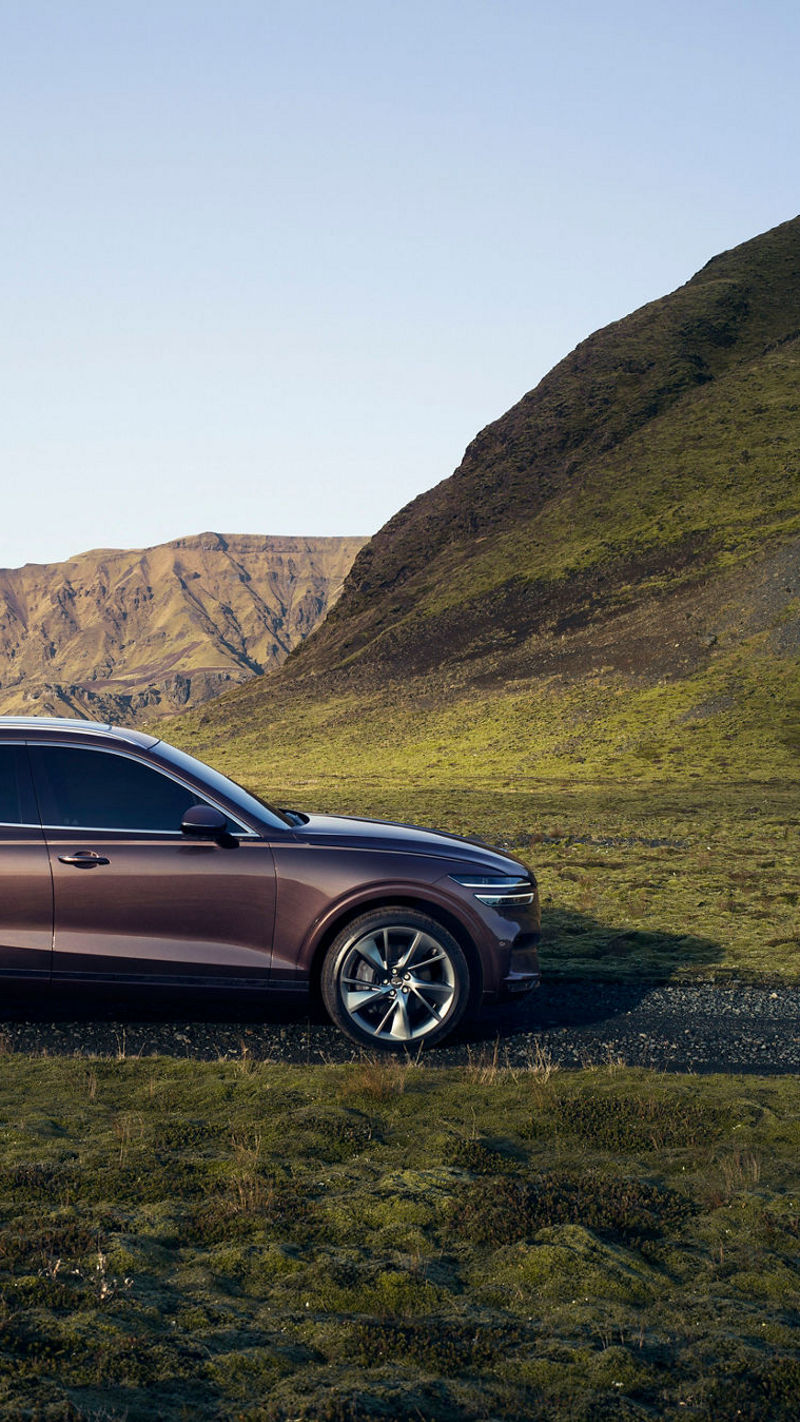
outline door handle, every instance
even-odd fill
[[[68,865],[81,868],[93,868],[102,865],[107,865],[111,862],[108,858],[91,851],[76,851],[73,855],[59,856],[59,862]]]

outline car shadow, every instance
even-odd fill
[[[148,1040],[148,1049],[200,1056],[245,1049],[250,1039],[257,1055],[266,1047],[257,1029],[279,1029],[269,1051],[296,1057],[300,1041],[304,1051],[339,1055],[335,1047],[346,1045],[319,1002],[302,994],[278,996],[163,989],[120,987],[6,991],[0,1011],[0,1034],[4,1023],[18,1050],[46,1050],[58,1055],[79,1051],[116,1052],[140,1049],[133,1044]],[[541,950],[542,986],[521,1000],[486,1005],[448,1038],[445,1047],[485,1044],[527,1033],[594,1026],[634,1011],[654,985],[667,982],[687,968],[703,969],[721,961],[721,946],[707,938],[614,926],[575,911],[554,910],[545,917]],[[44,1037],[35,1028],[56,1027]],[[292,1041],[282,1043],[282,1028]]]
[[[540,960],[543,980],[539,989],[517,1002],[487,1004],[455,1033],[450,1041],[480,1043],[534,1031],[592,1026],[635,1010],[648,992],[691,969],[709,968],[722,960],[722,945],[706,937],[655,930],[638,930],[611,924],[575,910],[555,909],[544,915]]]
[[[7,989],[0,1011],[0,1022],[71,1022],[80,1020],[104,1022],[164,1024],[217,1023],[273,1024],[329,1021],[324,1010],[303,993],[277,996],[267,993],[217,989],[211,990],[118,985],[63,986],[59,984],[57,989],[45,987],[38,989],[20,985]]]

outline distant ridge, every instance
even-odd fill
[[[0,713],[74,714],[128,721],[175,712],[276,665],[316,626],[339,595],[344,578],[364,539],[267,537],[208,532],[142,550],[97,549],[55,565],[28,564],[15,570],[0,570]]]

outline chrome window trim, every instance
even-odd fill
[[[127,836],[152,835],[162,838],[167,837],[173,837],[184,842],[203,840],[204,836],[193,836],[185,835],[179,830],[163,830],[75,825],[57,825],[43,824],[39,827],[44,831],[56,831],[65,833],[112,834]],[[236,833],[231,836],[237,839],[251,838],[256,839],[261,838],[254,831],[242,830],[241,833]],[[208,837],[205,842],[215,842]],[[222,806],[214,806],[225,812]]]
[[[156,765],[131,751],[127,745],[122,748],[115,746],[77,745],[73,740],[53,737],[46,740],[31,740],[15,742],[3,740],[0,744],[23,744],[30,748],[47,749],[57,747],[109,755],[116,755],[130,760],[173,782],[193,794],[198,794],[197,788],[160,765]],[[179,830],[157,830],[129,827],[108,827],[77,825],[54,825],[41,823],[42,830],[54,830],[66,832],[140,835],[176,836],[180,839],[190,839]],[[203,794],[202,798],[239,826],[239,831],[234,837],[239,839],[243,838],[260,839],[259,834],[246,826],[222,804],[211,796]]]

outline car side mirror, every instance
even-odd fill
[[[212,805],[196,804],[186,809],[181,824],[181,830],[183,834],[191,837],[216,840],[227,834],[227,818],[222,811]]]

